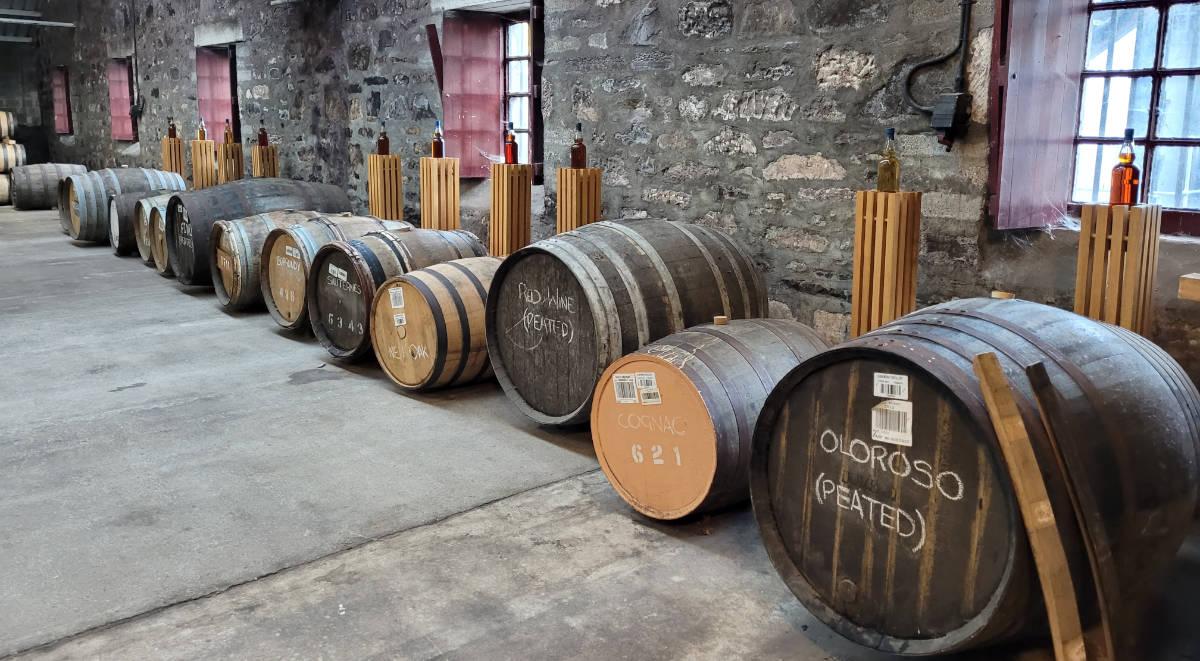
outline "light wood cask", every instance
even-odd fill
[[[147,266],[156,267],[152,245],[153,239],[152,211],[158,209],[161,216],[165,219],[166,205],[172,194],[162,194],[153,197],[140,199],[135,203],[135,217],[134,236],[139,256]]]

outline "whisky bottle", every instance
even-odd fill
[[[881,192],[900,192],[900,173],[901,165],[895,150],[895,128],[888,128],[885,133],[886,141],[882,158],[878,164],[877,185],[877,190]]]
[[[390,151],[390,141],[387,135],[386,128],[386,123],[381,123],[381,131],[376,143],[376,152],[378,155],[385,156],[389,155]]]
[[[223,136],[223,140],[225,144],[234,144],[234,135],[232,129],[230,120],[226,118],[225,123]]]
[[[1135,156],[1134,149],[1134,129],[1126,129],[1122,146],[1119,155],[1119,164],[1113,168],[1112,175],[1110,205],[1135,205],[1139,202],[1140,170],[1134,163]]]
[[[269,146],[269,137],[265,125],[265,120],[260,119],[260,128],[257,135],[257,142],[259,147],[265,147]]]
[[[435,124],[431,146],[431,156],[434,158],[444,158],[445,145],[442,125],[440,120],[435,120]]]
[[[177,128],[172,116],[168,120],[168,139],[177,139]]]
[[[587,167],[587,150],[583,140],[583,131],[581,123],[577,123],[575,138],[574,142],[570,149],[570,156],[571,168],[578,169],[582,169]]]
[[[197,138],[199,141],[203,141],[207,140],[207,132],[205,124],[203,117],[201,117],[199,123],[197,134]]]
[[[504,160],[505,164],[518,164],[518,155],[517,144],[515,140],[515,136],[512,131],[513,126],[512,122],[507,122],[504,126]]]

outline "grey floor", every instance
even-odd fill
[[[54,213],[0,210],[0,553],[0,654],[50,658],[475,658],[700,659],[767,658],[870,660],[886,658],[852,647],[806,614],[771,569],[745,508],[671,527],[637,517],[612,493],[597,468],[586,433],[551,434],[520,417],[493,383],[417,398],[398,394],[375,366],[338,367],[315,342],[278,331],[264,314],[225,314],[211,295],[162,278],[133,258],[117,259],[108,248],[76,245],[60,233]],[[1181,556],[1173,586],[1155,612],[1147,658],[1200,659],[1200,632],[1193,631],[1200,583],[1200,545],[1194,540]]]

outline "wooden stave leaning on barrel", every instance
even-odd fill
[[[659,220],[600,221],[540,242],[514,253],[500,266],[487,302],[488,345],[497,379],[518,409],[540,424],[566,426],[587,422],[595,385],[610,363],[650,342],[721,315],[731,318],[755,318],[767,315],[766,287],[761,275],[745,252],[731,238],[698,225]],[[519,324],[524,330],[527,308],[522,302],[521,282],[509,293],[507,278],[519,278],[529,269],[555,291],[543,298],[571,308],[578,300],[579,312],[566,311],[580,320],[577,329],[573,319],[553,321],[570,327],[572,345],[580,332],[588,354],[558,355],[545,351],[535,353],[506,339]],[[516,373],[507,363],[511,356],[520,370]],[[541,293],[542,285],[535,283],[529,290]],[[557,274],[538,273],[536,269],[555,270]],[[544,379],[547,374],[555,375],[552,383]]]
[[[243,218],[257,213],[287,209],[308,209],[329,213],[350,211],[350,201],[344,189],[333,185],[297,181],[278,178],[255,178],[238,180],[199,190],[179,193],[172,197],[167,206],[166,238],[170,262],[178,280],[185,285],[211,287],[210,258],[210,237],[213,224],[218,220]]]
[[[371,305],[378,288],[391,277],[446,261],[486,255],[486,249],[474,234],[460,230],[406,229],[404,230],[371,232],[357,239],[329,243],[318,251],[309,270],[306,298],[309,322],[315,336],[334,357],[347,361],[357,361],[371,353]],[[345,278],[334,278],[332,266],[338,268]],[[338,279],[346,285],[330,284]]]
[[[109,239],[115,255],[122,256],[133,254],[138,251],[138,247],[136,235],[137,222],[137,203],[145,199],[162,195],[168,191],[157,190],[142,192],[125,193],[110,196],[108,220],[109,228]]]
[[[159,213],[165,218],[166,204],[170,198],[171,194],[164,194],[138,200],[135,204],[135,219],[134,236],[138,254],[144,264],[152,268],[156,267],[152,246],[151,215],[153,210],[158,209]]]
[[[62,226],[73,239],[101,243],[108,242],[108,212],[109,196],[121,193],[160,190],[185,190],[186,184],[181,176],[176,173],[140,168],[120,168],[91,171],[63,178],[59,190],[59,215]]]
[[[354,239],[374,231],[411,229],[412,225],[404,221],[389,221],[370,216],[354,216],[348,213],[334,215],[320,215],[310,220],[271,230],[259,245],[260,254],[258,280],[259,294],[273,320],[282,327],[289,330],[309,329],[306,289],[309,269],[316,252],[325,245],[334,241]]]
[[[658,520],[674,520],[748,501],[749,454],[755,423],[766,398],[783,377],[802,362],[829,348],[826,342],[810,328],[796,321],[773,319],[726,320],[722,317],[712,324],[696,326],[651,343],[611,364],[596,386],[591,413],[591,430],[597,458],[613,489],[639,513]],[[618,392],[615,376],[634,382],[634,401]],[[653,380],[652,395],[643,399],[638,379]]]
[[[210,237],[210,255],[209,266],[217,299],[225,307],[231,309],[247,309],[263,303],[259,281],[260,261],[264,239],[272,230],[284,228],[321,216],[323,212],[287,209],[279,211],[271,211],[234,220],[221,220],[214,223]]]
[[[487,351],[485,325],[485,305],[488,289],[501,260],[494,257],[471,257],[438,264],[390,278],[376,292],[371,307],[371,338],[377,361],[391,380],[403,390],[424,391],[482,381],[493,376]]]
[[[50,209],[58,204],[59,187],[63,179],[74,174],[83,174],[88,171],[84,165],[52,163],[25,165],[12,169],[12,201],[15,208],[23,210]]]
[[[995,352],[1007,371],[1041,465],[1064,465],[1068,480],[1047,480],[1054,517],[1089,531],[1087,540],[1063,537],[1071,568],[1087,568],[1095,552],[1097,596],[1092,575],[1073,575],[1075,589],[1114,609],[1110,623],[1115,641],[1133,641],[1139,612],[1183,540],[1196,506],[1200,456],[1200,394],[1177,363],[1147,340],[1125,330],[1053,308],[1019,300],[970,299],[926,308],[820,355],[793,370],[769,397],[756,429],[751,460],[751,496],[764,545],[779,574],[810,611],[848,639],[870,647],[901,654],[924,655],[970,650],[1039,631],[1044,626],[1030,550],[971,362],[976,353]],[[893,587],[891,593],[875,594],[882,580],[868,559],[868,527],[849,514],[850,527],[836,527],[838,555],[821,551],[833,521],[817,495],[828,491],[817,472],[850,487],[834,490],[833,508],[840,515],[871,482],[876,466],[892,476],[892,495],[878,496],[870,511],[886,512],[903,537],[900,512],[934,534],[933,541],[916,553],[876,539],[894,558],[884,566]],[[914,426],[922,419],[916,403],[923,400],[937,431],[932,438],[913,429],[910,447],[887,446],[878,464],[872,430],[861,414],[853,418],[845,411],[847,387],[858,384],[852,401],[865,413],[890,398],[873,396],[875,373],[905,376]],[[1060,402],[1048,415],[1056,438],[1047,437],[1025,366],[1043,363]],[[932,508],[931,522],[899,498],[914,493]],[[840,456],[841,472],[827,474],[818,463],[827,456]],[[927,452],[932,443],[934,456],[897,461],[897,455]],[[1083,609],[1085,628],[1103,616]],[[925,599],[923,611],[896,599]],[[846,587],[839,603],[829,595],[833,586]],[[820,434],[822,414],[834,421]]]

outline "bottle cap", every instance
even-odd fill
[[[885,131],[886,138],[890,140],[894,140],[896,135],[895,128],[887,128]]]
[[[1134,129],[1126,128],[1124,134],[1126,140],[1133,140],[1134,136]]]
[[[509,121],[506,125],[507,129],[511,131],[513,128],[513,122]]]
[[[727,325],[729,320],[728,321],[728,317],[722,315],[718,315],[713,318],[714,325]]]
[[[576,126],[576,130],[579,132],[582,132],[582,124],[581,122],[577,122]]]

